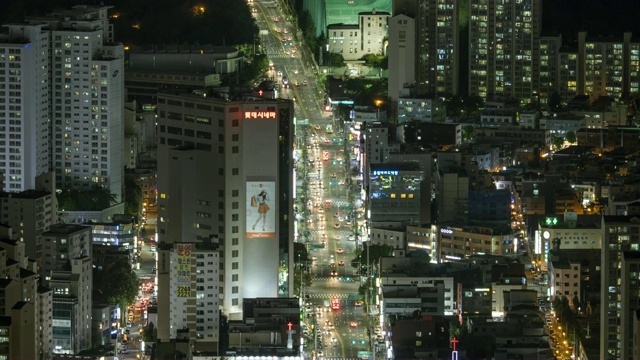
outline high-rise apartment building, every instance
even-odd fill
[[[209,89],[191,92],[162,92],[158,98],[158,238],[161,243],[196,242],[216,235],[224,246],[222,294],[221,301],[223,311],[233,319],[241,319],[243,298],[290,296],[293,290],[292,275],[289,266],[292,262],[293,216],[293,199],[292,154],[294,106],[290,101],[259,98],[224,99]],[[279,274],[280,269],[287,269],[287,274]]]
[[[50,33],[44,24],[26,25],[13,25],[5,25],[6,33],[0,34],[0,169],[4,191],[21,191],[35,188],[35,180],[38,175],[48,172],[50,159],[49,148],[49,57]]]
[[[190,339],[194,340],[201,351],[217,351],[219,340],[219,317],[221,288],[223,273],[221,266],[220,249],[214,238],[209,241],[194,243],[178,242],[160,247],[158,254],[158,298],[167,300],[158,302],[158,339],[165,341],[177,338],[177,331],[188,329]]]
[[[434,95],[441,96],[456,95],[458,91],[458,66],[459,60],[458,53],[458,0],[423,1],[413,0],[393,0],[393,16],[404,15],[414,20],[415,26],[415,43],[413,44],[415,57],[415,95]],[[410,34],[411,30],[405,30],[400,26],[391,26],[392,21],[402,21],[402,26],[411,24],[403,18],[391,19],[390,21],[390,31],[389,38],[400,38],[403,32]],[[390,55],[399,50],[403,43],[390,41],[388,51]],[[390,78],[393,78],[392,67],[393,62],[390,56]],[[390,98],[396,98],[398,94],[392,93],[390,88]],[[407,43],[407,47],[412,45]]]
[[[34,157],[26,164],[35,170],[12,177],[10,158],[7,158],[8,170],[8,183],[4,186],[11,190],[23,190],[35,176],[48,170],[48,166],[39,163],[49,156],[51,169],[55,170],[57,183],[62,188],[89,190],[97,186],[107,189],[121,202],[124,183],[122,147],[124,136],[123,118],[124,106],[124,47],[113,42],[113,26],[108,22],[108,6],[74,6],[73,8],[52,13],[44,17],[27,18],[25,25],[9,25],[12,42],[19,45],[6,49],[5,63],[14,64],[13,69],[24,72],[23,89],[10,91],[12,85],[11,76],[6,77],[0,84],[6,84],[5,97],[10,105],[12,99],[31,98],[24,103],[31,107],[28,112],[11,111],[7,108],[9,146],[19,143],[17,135],[10,132],[18,132],[17,122],[22,123],[29,138],[25,138],[25,144],[32,142],[48,142],[48,124],[44,124],[45,117],[50,118],[51,134],[51,154],[47,153],[48,143],[30,146],[21,155]],[[49,113],[44,115],[44,104],[49,108]],[[40,119],[33,125],[33,119]],[[18,66],[26,66],[22,71]]]
[[[469,0],[469,94],[484,97],[494,94],[504,94],[528,102],[534,97],[537,91],[534,80],[536,65],[537,50],[541,27],[541,0],[509,0],[505,1],[485,0]]]
[[[634,269],[638,269],[638,261],[629,256],[625,257],[626,252],[640,250],[640,218],[632,216],[602,216],[601,276],[600,347],[600,359],[632,359],[633,338],[632,334],[634,312],[640,305],[640,299],[636,296],[631,297],[632,292],[637,294],[640,289],[638,282],[633,280],[637,275],[637,271],[633,271],[630,267],[635,265]],[[631,279],[632,283],[627,284]]]

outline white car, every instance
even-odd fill
[[[294,71],[295,76],[296,75],[300,72],[296,69]]]
[[[353,235],[349,235],[348,240],[351,241],[355,241],[355,236]]]

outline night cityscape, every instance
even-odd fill
[[[274,359],[301,360],[486,359],[505,360],[640,359],[640,21],[640,1],[626,0],[4,0],[0,6],[0,288],[0,360],[119,360],[128,359],[217,360]]]

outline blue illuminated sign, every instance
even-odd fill
[[[374,170],[373,173],[374,176],[385,175],[391,175],[396,176],[398,175],[398,171],[390,170]]]

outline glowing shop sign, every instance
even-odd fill
[[[390,170],[374,170],[373,173],[374,176],[385,175],[391,175],[396,176],[398,175],[398,171]]]
[[[276,112],[274,111],[245,111],[244,114],[244,118],[247,119],[275,119],[276,117]]]
[[[446,234],[453,234],[453,230],[449,229],[441,229],[441,231],[440,229],[441,233]]]

